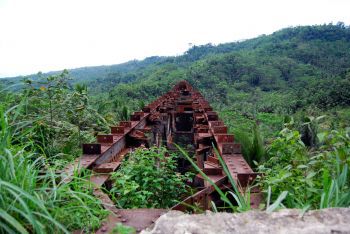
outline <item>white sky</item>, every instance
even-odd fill
[[[250,38],[263,34],[269,34],[276,30],[290,26],[319,24],[342,21],[350,25],[350,0],[344,0],[109,0],[0,0],[0,77],[20,75],[85,66],[115,64],[134,59],[142,59],[149,56],[158,55],[180,55],[189,48],[189,42],[196,45],[205,44],[210,42],[216,44]]]

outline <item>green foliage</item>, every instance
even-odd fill
[[[252,146],[250,152],[251,156],[254,156],[250,158],[252,161],[261,162],[265,160],[265,151],[262,138],[260,133],[259,128],[257,124],[255,124],[253,128],[253,139]],[[251,164],[252,166],[252,163]]]
[[[264,164],[259,166],[259,171],[264,173],[264,177],[260,182],[266,190],[270,186],[274,197],[284,191],[288,191],[289,193],[284,202],[285,206],[291,208],[302,208],[308,206],[312,208],[337,207],[345,207],[350,205],[349,195],[350,191],[349,176],[347,173],[350,162],[350,140],[348,132],[326,131],[319,134],[320,146],[312,151],[309,151],[302,141],[299,132],[286,128],[281,131],[280,137],[276,138],[269,147],[267,153],[269,160]]]
[[[111,175],[114,181],[114,185],[110,192],[118,206],[122,208],[139,208],[143,207],[154,208],[167,208],[176,204],[187,191],[187,187],[184,182],[189,179],[189,175],[182,175],[176,172],[177,165],[176,156],[175,154],[167,152],[166,148],[160,148],[153,147],[149,149],[136,149],[136,151],[132,153],[123,161],[120,169]]]
[[[292,114],[309,106],[314,105],[322,109],[339,106],[349,106],[350,100],[348,89],[350,80],[350,55],[345,52],[350,50],[350,28],[340,24],[330,24],[287,28],[276,32],[268,36],[264,35],[256,38],[239,42],[222,44],[217,46],[210,44],[199,46],[194,46],[181,56],[173,57],[151,57],[141,61],[131,61],[127,63],[118,65],[75,69],[69,71],[74,79],[68,81],[69,85],[84,82],[89,88],[89,92],[94,94],[93,104],[100,114],[108,120],[108,124],[112,124],[121,119],[122,106],[127,106],[130,112],[141,108],[140,98],[147,103],[165,92],[179,80],[186,79],[196,88],[201,91],[217,110],[229,109],[254,118],[263,114]],[[45,80],[47,76],[56,77],[56,72],[39,76],[28,76],[34,80]],[[262,126],[268,133],[270,125]],[[10,80],[3,79],[2,83],[7,84]],[[281,126],[273,131],[277,134]],[[118,102],[118,107],[114,106]]]
[[[329,172],[325,169],[323,176],[323,191],[321,197],[320,205],[320,209],[324,208],[335,207],[348,207],[350,203],[350,190],[348,181],[348,166],[346,163],[343,167],[342,171],[339,171],[341,166],[338,160],[337,165],[337,170],[334,179],[330,179]]]
[[[250,118],[238,112],[232,111],[224,111],[220,113],[220,116],[227,125],[229,129],[234,135],[235,141],[241,144],[242,150],[243,155],[245,159],[251,167],[255,167],[254,161],[258,162],[262,162],[265,158],[265,149],[264,145],[263,136],[260,129],[262,128],[264,129],[268,126],[270,126],[269,132],[265,131],[266,135],[270,136],[273,134],[270,129],[277,128],[280,124],[279,122],[281,118],[276,118],[273,114],[270,118],[266,118],[265,115],[258,114],[258,119],[259,125]],[[265,118],[261,118],[262,115]],[[272,126],[276,124],[278,126]]]
[[[286,28],[267,36],[263,35],[256,38],[239,42],[222,44],[215,46],[211,44],[200,46],[194,46],[181,56],[173,57],[151,57],[141,61],[132,61],[118,65],[73,69],[70,72],[73,78],[69,83],[74,84],[84,82],[102,105],[111,102],[118,98],[133,111],[140,107],[138,100],[142,98],[147,102],[166,92],[171,85],[182,79],[186,79],[204,94],[206,98],[217,105],[220,109],[234,106],[234,109],[256,115],[257,112],[268,113],[292,113],[312,104],[324,109],[336,106],[348,106],[350,98],[348,90],[350,79],[349,71],[350,63],[350,56],[346,51],[350,51],[350,27],[338,24],[321,25]],[[33,81],[45,80],[47,76],[56,77],[57,73],[29,76]],[[7,84],[12,80],[2,79],[2,83]]]
[[[302,125],[302,136],[301,138],[306,145],[309,146],[316,146],[317,142],[317,137],[319,126],[319,122],[326,116],[320,116],[316,118],[312,116],[310,116],[304,118],[304,122]]]
[[[269,187],[268,194],[266,210],[267,213],[273,212],[275,210],[279,207],[281,206],[282,202],[286,197],[288,195],[288,191],[283,191],[278,197],[274,203],[270,205],[271,187]]]
[[[230,209],[233,211],[237,211],[241,212],[250,210],[250,191],[248,188],[245,192],[244,197],[240,192],[239,185],[237,186],[232,176],[227,167],[227,166],[220,155],[215,148],[216,154],[218,156],[221,166],[222,166],[225,173],[226,174],[233,189],[233,191],[231,191],[225,192],[218,187],[197,165],[184,149],[183,150],[180,146],[176,145],[177,148],[182,154],[191,164],[200,175],[213,186],[220,196],[220,199],[229,207],[224,207]],[[237,206],[236,206],[231,202],[230,197],[231,197],[237,202]],[[214,210],[218,211],[214,203],[212,203]]]
[[[258,162],[263,162],[265,159],[265,153],[266,155],[264,144],[262,137],[260,133],[259,127],[256,123],[254,126],[253,124],[252,130],[247,133],[239,130],[234,130],[235,141],[241,144],[242,149],[242,153],[245,159],[252,168],[256,167],[255,166],[255,162],[260,163]]]
[[[84,179],[80,178],[76,178],[70,184],[57,183],[58,179],[45,158],[30,150],[33,142],[29,141],[14,145],[14,137],[21,137],[15,134],[16,126],[9,124],[9,113],[17,115],[20,110],[19,107],[10,109],[6,113],[0,105],[0,108],[0,204],[0,233],[67,233],[72,230],[81,229],[91,230],[95,229],[99,226],[101,221],[107,214],[102,208],[100,202],[92,196],[92,186]],[[29,128],[26,133],[30,132]]]
[[[342,206],[349,206],[349,134],[346,129],[350,122],[350,55],[350,27],[340,24],[296,27],[284,29],[267,36],[263,35],[254,39],[218,45],[194,46],[182,56],[172,57],[154,57],[118,65],[73,69],[69,75],[67,71],[25,77],[24,82],[19,84],[23,77],[0,80],[0,102],[2,107],[1,116],[1,161],[0,220],[1,232],[66,232],[60,225],[70,230],[80,227],[96,228],[103,213],[97,201],[91,197],[91,187],[83,180],[75,179],[68,185],[56,184],[57,179],[53,173],[38,174],[58,169],[81,154],[80,143],[94,141],[94,135],[100,132],[108,133],[110,125],[114,125],[121,120],[127,120],[132,112],[140,109],[169,90],[177,81],[185,79],[198,89],[218,112],[235,137],[235,141],[241,143],[244,157],[251,166],[255,167],[254,161],[258,162],[260,171],[265,174],[260,183],[268,194],[267,210],[271,211],[279,207],[320,208]],[[165,149],[137,150],[115,175],[116,183],[113,194],[120,207],[170,207],[188,190],[183,182],[187,177],[175,173],[175,155],[164,156]],[[226,196],[233,196],[240,205],[233,209],[247,210],[248,203],[235,192],[220,195],[227,204]],[[162,164],[169,161],[170,168]],[[286,128],[280,132],[284,121]],[[322,115],[328,118],[313,118]]]
[[[127,121],[129,118],[129,111],[127,107],[125,106],[123,106],[120,116],[120,119],[124,121]]]
[[[251,190],[254,186],[251,185],[244,189],[240,186],[239,182],[237,185],[233,178],[226,164],[215,147],[213,146],[224,172],[227,176],[230,183],[234,191],[228,190],[230,191],[226,192],[221,189],[202,171],[188,154],[180,147],[176,145],[178,149],[185,157],[202,177],[211,184],[218,193],[220,195],[220,199],[225,203],[225,212],[228,208],[233,212],[237,211],[242,212],[251,210],[250,204],[250,194]],[[286,197],[289,191],[282,191],[279,195],[274,203],[270,206],[271,196],[271,186],[268,189],[268,194],[266,210],[267,212],[271,212],[282,206],[282,202]],[[211,202],[212,203],[212,207],[215,212],[218,212],[218,208],[216,207],[215,203]],[[230,197],[233,198],[237,205],[234,205],[231,201]]]
[[[108,132],[108,124],[104,118],[96,112],[89,103],[87,86],[77,84],[74,89],[69,87],[68,82],[70,78],[66,70],[62,74],[46,77],[43,81],[37,82],[26,80],[25,85],[21,92],[13,95],[5,93],[8,107],[21,102],[20,108],[15,112],[10,110],[9,122],[15,125],[18,130],[13,134],[18,135],[15,139],[16,143],[21,142],[35,142],[29,146],[33,151],[44,154],[49,160],[53,164],[59,165],[60,167],[82,153],[80,146],[82,142],[88,142],[92,140],[95,133],[101,131]],[[27,134],[20,134],[23,132]]]

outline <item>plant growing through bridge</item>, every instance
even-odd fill
[[[115,181],[114,186],[110,191],[113,198],[117,205],[122,208],[140,208],[144,207],[151,208],[167,208],[176,204],[186,192],[188,187],[185,182],[190,179],[190,174],[183,175],[176,172],[177,167],[176,162],[177,155],[170,153],[163,147],[153,147],[149,149],[138,148],[135,152],[129,154],[127,158],[123,160],[121,168],[117,172],[113,173],[112,178]]]
[[[251,209],[250,206],[250,192],[249,187],[246,192],[244,197],[239,191],[239,189],[236,184],[234,180],[225,163],[215,147],[213,146],[215,151],[218,156],[220,163],[232,186],[233,190],[226,193],[219,188],[197,165],[189,155],[182,148],[177,145],[176,146],[178,149],[185,157],[191,164],[200,174],[200,175],[212,185],[219,194],[220,195],[220,199],[228,205],[231,210],[235,211],[237,211],[236,210],[241,212],[246,211]],[[238,207],[234,205],[231,201],[228,196],[229,194],[234,198],[238,205]],[[213,205],[215,210],[216,210],[215,204],[213,202],[212,205]]]
[[[250,203],[250,191],[252,187],[246,187],[243,196],[240,191],[243,191],[243,188],[241,188],[239,182],[237,185],[228,169],[226,164],[213,144],[213,147],[223,169],[228,178],[231,185],[234,191],[225,192],[218,187],[197,165],[189,155],[180,147],[176,145],[177,148],[200,174],[206,180],[212,185],[219,194],[221,200],[225,202],[228,207],[223,208],[228,208],[234,211],[242,212],[246,211],[251,210]],[[287,191],[283,191],[278,197],[272,205],[270,205],[271,192],[271,188],[269,188],[270,193],[269,194],[266,209],[267,212],[271,212],[280,207],[283,200],[284,200],[288,193]],[[236,202],[238,206],[234,205],[229,198],[229,194],[233,197]],[[216,205],[212,202],[213,209],[217,212],[218,211]]]

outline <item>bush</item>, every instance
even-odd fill
[[[153,147],[149,149],[138,149],[123,160],[121,168],[117,172],[113,173],[112,178],[115,181],[114,186],[111,190],[111,193],[117,205],[122,208],[140,208],[144,207],[151,208],[167,208],[175,205],[186,191],[187,187],[185,181],[189,179],[189,174],[183,175],[176,172],[177,165],[176,164],[176,155],[168,152],[164,147],[159,148]]]
[[[259,172],[265,173],[260,183],[264,188],[266,192],[271,185],[272,197],[274,198],[283,191],[288,191],[289,193],[284,202],[284,205],[289,208],[299,208],[310,207],[315,209],[319,208],[334,207],[346,207],[350,205],[350,179],[348,173],[348,168],[350,164],[350,138],[348,132],[328,131],[319,133],[318,136],[320,144],[319,148],[308,149],[301,140],[300,132],[285,128],[277,139],[274,140],[268,149],[267,154],[269,160],[265,163],[259,166]]]

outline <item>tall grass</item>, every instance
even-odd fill
[[[57,184],[58,179],[54,172],[46,163],[46,159],[36,153],[29,150],[32,142],[21,143],[13,144],[14,136],[20,137],[18,126],[24,126],[25,123],[16,123],[16,125],[10,125],[8,116],[10,112],[13,121],[20,111],[13,108],[5,112],[0,105],[0,212],[0,233],[69,233],[69,230],[87,227],[90,228],[95,228],[100,225],[100,220],[106,215],[99,203],[97,199],[90,195],[91,187],[84,179],[75,178],[71,184]],[[31,129],[25,129],[22,134],[26,132]]]
[[[252,160],[258,162],[263,162],[265,159],[265,154],[266,154],[264,146],[263,141],[259,127],[256,123],[255,123],[253,127],[253,132],[252,130],[253,135],[253,139],[251,149]]]
[[[344,164],[341,170],[341,164],[339,159],[337,159],[337,169],[336,174],[334,179],[331,179],[328,170],[324,170],[323,177],[323,189],[321,197],[320,205],[320,209],[324,208],[335,207],[350,207],[350,188],[348,184],[348,165]]]
[[[251,134],[250,133],[240,130],[235,130],[234,132],[235,140],[241,144],[241,147],[243,156],[249,165],[252,166],[254,157],[251,152],[252,152],[252,140],[249,134]]]
[[[249,136],[249,133],[241,131],[242,130],[236,130],[234,131],[235,137],[242,147],[242,152],[245,159],[249,165],[253,168],[256,166],[253,162],[257,162],[259,163],[265,161],[266,152],[264,146],[264,144],[260,130],[258,125],[255,123],[253,126],[252,131],[251,133],[252,137]]]

